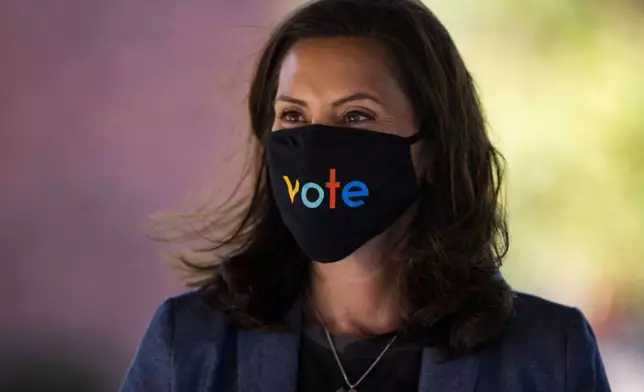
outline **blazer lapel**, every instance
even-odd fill
[[[419,384],[419,392],[473,392],[477,381],[478,375],[479,359],[475,356],[468,356],[448,361],[443,360],[442,356],[436,348],[428,347],[423,350]]]
[[[296,392],[299,360],[300,335],[298,332],[271,333],[240,330],[238,336],[237,379],[238,392]],[[301,309],[298,302],[289,313],[286,320],[287,325],[299,327],[301,318]]]

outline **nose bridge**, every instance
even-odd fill
[[[324,100],[317,100],[316,102],[312,102],[309,104],[310,108],[310,120],[312,124],[331,125],[335,125],[336,121],[334,109],[331,102],[328,102]]]

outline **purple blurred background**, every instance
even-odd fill
[[[61,381],[63,390],[114,390],[152,313],[163,297],[179,290],[179,284],[159,256],[153,243],[145,239],[141,229],[149,213],[172,206],[192,186],[199,171],[212,170],[212,162],[230,149],[232,131],[245,123],[244,92],[256,54],[269,28],[269,2],[256,0],[232,1],[195,1],[67,0],[63,1],[5,0],[0,3],[0,254],[2,258],[0,308],[0,359],[5,362],[0,389],[41,378],[37,373],[65,367],[76,384]],[[51,386],[57,383],[53,378],[37,382]]]

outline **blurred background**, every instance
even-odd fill
[[[180,282],[159,256],[156,245],[145,238],[142,227],[150,213],[174,208],[205,187],[229,183],[244,156],[242,146],[247,131],[244,98],[258,50],[277,21],[301,2],[294,0],[181,1],[83,0],[1,0],[0,13],[0,391],[115,391],[156,306],[166,297],[182,291]],[[429,0],[425,1],[448,28],[479,86],[492,137],[508,160],[506,195],[510,215],[511,249],[503,269],[507,280],[517,289],[581,308],[595,328],[612,386],[616,392],[644,391],[644,90],[644,3],[640,0]]]

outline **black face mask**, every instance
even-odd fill
[[[270,182],[282,219],[300,247],[311,259],[321,262],[333,262],[345,258],[371,239],[383,232],[413,204],[419,194],[419,187],[411,157],[410,146],[421,138],[419,133],[407,138],[395,135],[359,129],[335,127],[315,124],[297,128],[276,131],[269,134],[266,145]]]

